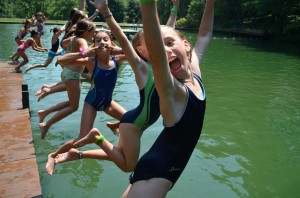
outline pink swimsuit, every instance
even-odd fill
[[[32,45],[30,44],[28,44],[27,41],[26,39],[26,41],[19,45],[17,49],[17,51],[24,51]]]

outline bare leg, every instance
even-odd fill
[[[81,152],[74,148],[71,148],[69,151],[61,154],[58,154],[56,158],[55,159],[55,164],[62,163],[70,161],[79,160],[81,155],[82,160],[83,159],[97,159],[102,160],[105,158],[101,156],[106,156],[105,152],[102,149],[92,150],[83,151]],[[109,158],[106,158],[106,160],[109,160]],[[78,154],[81,153],[80,155]]]
[[[97,112],[96,109],[87,103],[84,103],[84,105],[81,118],[81,124],[80,133],[77,139],[73,140],[70,140],[63,144],[59,149],[52,153],[48,155],[48,160],[46,166],[46,170],[50,175],[52,174],[54,170],[55,160],[58,155],[62,153],[64,153],[68,151],[72,148],[74,148],[74,147],[73,143],[79,139],[83,137],[87,134],[88,134],[91,129],[92,129],[96,115]]]
[[[18,51],[18,55],[20,55],[23,59],[23,61],[16,66],[15,70],[17,73],[21,73],[22,71],[20,68],[26,64],[28,63],[28,58],[24,51]]]
[[[53,60],[53,58],[48,58],[45,62],[44,64],[36,64],[27,68],[26,71],[27,72],[32,69],[40,68],[47,67]]]
[[[49,95],[55,93],[59,92],[66,91],[66,87],[65,84],[58,84],[58,85],[54,87],[49,89],[50,88],[44,88],[41,93],[38,99],[38,101],[39,101]]]
[[[101,147],[111,161],[113,161],[119,168],[125,172],[132,172],[135,167],[139,157],[140,147],[140,139],[141,135],[140,128],[135,125],[127,123],[121,123],[120,126],[120,135],[118,147],[116,147],[112,144],[106,140],[102,141]],[[97,128],[93,128],[88,135],[74,143],[74,147],[81,147],[87,144],[95,143],[97,137],[100,136],[100,132]]]
[[[104,111],[106,113],[112,117],[118,120],[120,120],[125,113],[126,113],[126,109],[123,108],[123,107],[113,100],[112,100],[109,106],[108,105]],[[119,135],[119,123],[115,124],[109,123],[107,123],[107,126],[112,130],[115,135]]]
[[[59,85],[63,85],[65,87],[65,86],[64,82],[60,81],[61,82],[57,82],[50,85],[44,84],[42,86],[39,90],[36,91],[35,96],[40,95],[42,92],[44,88],[49,88],[50,89],[55,87]],[[64,91],[66,91],[66,87],[65,89],[64,87]]]
[[[42,123],[43,122],[45,117],[51,113],[58,111],[68,106],[69,105],[69,101],[64,101],[66,102],[57,103],[59,104],[54,105],[46,110],[39,110],[38,113],[39,119],[39,123]]]
[[[40,123],[41,133],[41,137],[43,137],[42,135],[47,133],[47,132],[51,125],[52,125],[71,114],[76,111],[77,111],[79,103],[81,88],[80,80],[69,80],[65,82],[68,93],[69,101],[69,105],[61,109],[51,118],[45,123]]]
[[[113,122],[107,122],[106,125],[107,127],[111,129],[111,130],[115,135],[119,136],[119,129],[120,121],[117,121]]]
[[[61,109],[51,118],[45,123],[41,123],[39,124],[41,131],[41,138],[43,139],[51,125],[52,125],[57,122],[66,117],[74,112],[78,109],[80,96],[81,88],[80,80],[76,79],[77,80],[69,80],[65,81],[65,84],[67,89],[69,100],[69,105]]]

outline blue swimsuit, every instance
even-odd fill
[[[85,101],[86,102],[92,106],[98,111],[102,111],[111,103],[112,99],[113,90],[114,90],[116,84],[118,71],[118,65],[114,57],[113,56],[111,57],[115,64],[115,68],[107,70],[106,69],[102,69],[97,66],[98,62],[97,60],[97,56],[95,56],[95,62],[92,77],[91,89],[89,91],[86,96]]]
[[[203,95],[203,99],[199,100],[189,88],[185,84],[184,86],[188,93],[187,105],[184,113],[181,119],[174,125],[169,127],[165,127],[157,139],[148,152],[144,154],[138,162],[134,171],[130,177],[130,184],[142,180],[147,180],[153,178],[164,178],[172,182],[172,186],[174,185],[186,166],[193,151],[197,143],[201,133],[204,118],[206,103],[204,87],[203,87],[201,79],[198,75],[194,74],[201,87]]]
[[[120,121],[122,123],[131,123],[141,128],[142,132],[150,126],[155,122],[156,122],[160,115],[159,103],[159,99],[158,94],[155,87],[153,73],[151,66],[151,65],[148,64],[149,72],[148,78],[146,84],[146,86],[139,92],[140,96],[140,102],[138,106],[136,108],[126,112],[122,117]]]

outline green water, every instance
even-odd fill
[[[168,194],[168,198],[180,198],[184,197],[193,198],[206,197],[210,198],[259,197],[300,197],[300,88],[300,50],[290,44],[274,43],[258,40],[225,38],[221,35],[213,38],[201,66],[203,78],[207,96],[207,108],[204,126],[201,138],[184,172],[172,190]],[[112,162],[89,160],[84,160],[57,165],[53,176],[49,176],[45,171],[47,155],[69,139],[77,137],[80,124],[81,111],[84,98],[89,88],[89,84],[83,83],[80,107],[78,111],[50,128],[45,140],[40,140],[39,135],[37,111],[48,107],[66,99],[66,93],[59,93],[51,95],[39,102],[34,95],[35,91],[44,83],[49,84],[60,80],[61,67],[55,67],[53,62],[47,69],[33,70],[23,75],[25,83],[29,85],[30,97],[31,121],[43,195],[45,197],[105,197],[112,198],[119,197],[128,185],[128,173],[123,173]],[[118,82],[114,94],[114,99],[126,108],[130,109],[136,106],[139,100],[137,88],[134,81],[134,76],[129,65],[125,65],[119,76]],[[9,55],[15,52],[16,46],[13,37],[21,26],[0,24],[0,61],[6,60]],[[142,137],[142,154],[150,147],[162,128],[162,123],[160,119],[156,124],[147,130]],[[105,137],[116,145],[118,140],[105,126],[105,122],[111,119],[102,112],[99,112],[94,126],[103,130]],[[47,54],[34,51],[30,48],[27,52],[30,63],[25,66],[42,62],[47,58]],[[47,30],[43,40],[44,46],[49,47],[51,35],[48,30],[55,26],[46,26]],[[185,34],[193,43],[196,38],[196,34]],[[91,145],[83,149],[93,149],[98,147]]]

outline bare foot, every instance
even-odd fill
[[[37,96],[41,94],[44,88],[48,88],[48,85],[47,84],[43,84],[41,88],[40,89],[36,91],[35,96]]]
[[[31,67],[27,67],[25,71],[25,72],[29,72],[27,71],[31,70]]]
[[[38,102],[42,99],[46,97],[48,95],[50,91],[50,89],[45,87],[46,88],[43,88],[40,95],[38,99]]]
[[[62,163],[70,161],[78,160],[79,158],[79,151],[77,149],[71,148],[69,151],[61,154],[58,154],[55,159],[55,164]]]
[[[46,170],[48,174],[52,175],[54,171],[55,162],[55,158],[51,156],[53,155],[51,154],[48,155],[48,160],[46,166]]]
[[[44,139],[48,131],[49,128],[50,127],[45,124],[47,123],[39,123],[40,131],[41,139]]]
[[[39,110],[38,113],[39,119],[39,123],[42,123],[47,115],[45,110]]]
[[[37,96],[41,94],[42,93],[42,89],[40,89],[35,92],[35,96]]]
[[[115,135],[119,136],[119,129],[120,121],[115,121],[117,122],[108,122],[106,123],[107,127],[111,129],[111,130],[114,134]]]
[[[87,144],[91,144],[96,142],[97,137],[99,137],[101,135],[98,129],[94,128],[87,134],[87,135],[73,144],[76,147],[81,147]]]
[[[12,62],[15,63],[17,62],[13,59],[13,56],[11,56],[9,57]]]
[[[22,73],[22,70],[18,68],[15,68],[15,72],[18,73]]]

